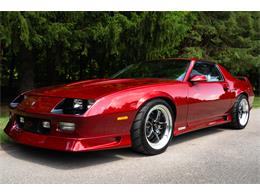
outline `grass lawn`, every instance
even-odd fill
[[[0,116],[0,143],[9,142],[10,140],[6,134],[5,134],[3,130],[5,127],[8,121],[8,116]]]
[[[260,107],[260,96],[254,98],[253,107],[255,108]]]
[[[0,116],[0,143],[9,142],[11,141],[8,137],[3,131],[3,130],[5,127],[8,121],[8,116],[4,115],[2,116]],[[256,97],[255,97],[253,105],[254,108],[260,107],[260,96]]]

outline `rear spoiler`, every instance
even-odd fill
[[[241,80],[247,82],[249,82],[249,79],[247,77],[243,76],[236,76],[236,79]]]
[[[248,78],[244,76],[236,76],[238,77],[234,77],[237,79],[245,82],[252,88],[252,86]]]

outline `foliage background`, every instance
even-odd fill
[[[0,74],[2,98],[13,96],[22,91],[37,87],[79,80],[108,76],[129,64],[140,61],[170,57],[196,57],[214,61],[222,64],[235,75],[244,75],[249,77],[256,93],[260,94],[260,58],[259,54],[260,48],[260,12],[0,12]]]

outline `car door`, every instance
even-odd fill
[[[226,83],[222,74],[215,64],[208,63],[204,62],[198,62],[194,65],[189,77],[191,78],[195,75],[206,75],[207,80],[203,82],[189,82],[188,95],[188,125],[194,125],[202,123],[223,117],[230,107],[231,101],[228,94],[229,87],[227,81]]]

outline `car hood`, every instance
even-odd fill
[[[92,80],[89,80],[62,85],[57,86],[47,87],[36,89],[29,92],[28,95],[45,96],[53,97],[74,98],[90,99],[94,99],[113,93],[123,90],[139,87],[153,85],[163,83],[175,83],[180,81],[173,81],[162,79],[96,79]]]

